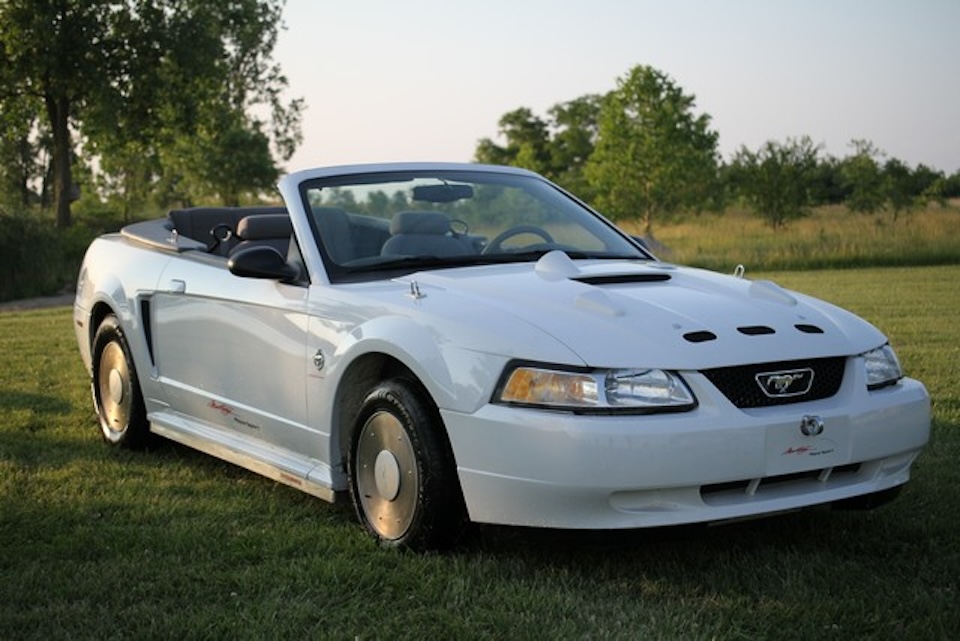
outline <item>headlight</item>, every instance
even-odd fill
[[[532,365],[520,365],[507,370],[494,400],[503,403],[596,413],[625,411],[644,412],[677,411],[692,409],[696,404],[694,397],[677,374],[657,369],[583,371],[567,371]]]
[[[893,385],[903,377],[902,369],[894,351],[888,344],[884,346],[863,354],[865,371],[868,390],[873,390],[888,386]]]

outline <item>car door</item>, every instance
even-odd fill
[[[258,440],[313,458],[317,442],[307,424],[306,393],[308,287],[299,285],[235,276],[228,271],[224,261],[207,255],[171,261],[162,276],[152,306],[156,367],[173,411],[203,426],[229,431],[242,439]]]

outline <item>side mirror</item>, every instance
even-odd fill
[[[643,248],[643,249],[648,250],[650,249],[646,240],[644,237],[637,235],[631,235],[632,240],[633,240]]]
[[[296,280],[299,275],[298,270],[287,262],[284,256],[274,248],[266,246],[256,246],[241,249],[231,256],[228,261],[228,268],[232,274],[240,277],[266,279],[288,282]]]

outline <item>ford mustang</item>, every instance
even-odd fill
[[[728,521],[821,505],[868,507],[888,501],[908,481],[912,464],[930,436],[930,401],[922,383],[904,376],[894,351],[881,331],[847,311],[765,281],[666,264],[568,192],[528,170],[471,164],[398,163],[313,169],[288,175],[278,184],[282,202],[268,207],[174,209],[163,219],[135,223],[92,242],[80,271],[74,310],[75,338],[90,376],[100,432],[109,444],[138,448],[159,435],[327,500],[349,497],[365,530],[384,545],[426,549],[450,545],[468,522],[567,529],[617,529]]]

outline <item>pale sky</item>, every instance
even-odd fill
[[[767,141],[807,135],[837,158],[849,155],[851,139],[867,139],[884,152],[913,166],[920,163],[951,173],[960,170],[960,0],[474,0],[288,0],[275,57],[290,81],[290,97],[305,97],[304,142],[285,168],[292,170],[324,165],[386,161],[471,161],[478,139],[496,136],[499,117],[514,109],[526,106],[545,119],[549,107],[589,93],[606,93],[636,64],[647,64],[667,74],[687,93],[696,96],[696,113],[709,113],[725,160],[742,145],[754,150]]]

